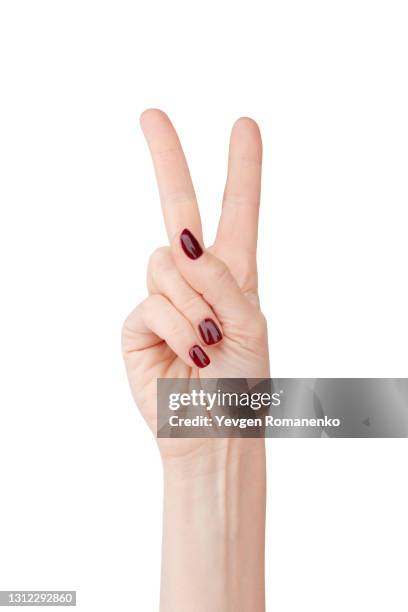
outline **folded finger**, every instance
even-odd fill
[[[144,350],[152,347],[164,340],[167,344],[178,357],[189,367],[203,368],[209,365],[210,360],[207,354],[197,343],[197,337],[190,323],[175,307],[167,298],[161,295],[156,294],[150,296],[133,311],[126,320],[123,329],[123,348],[125,354]]]
[[[177,239],[173,241],[172,250],[175,263],[182,276],[195,291],[201,295],[214,311],[225,330],[225,323],[229,322],[238,325],[246,325],[251,324],[251,320],[258,314],[257,308],[245,297],[226,264],[220,259],[208,251],[205,251],[193,234],[186,228]]]
[[[191,324],[202,342],[207,345],[213,345],[221,341],[222,337],[221,325],[212,309],[202,296],[193,289],[189,283],[185,280],[176,266],[169,247],[164,247],[156,250],[150,258],[148,270],[148,292],[161,294],[168,298],[177,309]]]

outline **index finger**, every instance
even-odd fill
[[[170,120],[164,112],[156,109],[149,109],[141,115],[140,121],[142,129],[150,150],[155,170],[166,228],[170,242],[186,227],[190,228],[202,243],[202,232],[201,221],[193,185],[188,167],[180,141]]]

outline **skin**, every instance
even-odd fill
[[[201,221],[192,181],[179,139],[167,115],[159,110],[149,109],[141,115],[141,126],[152,156],[170,245],[156,249],[150,259],[147,278],[148,296],[125,320],[122,336],[123,353],[133,396],[151,430],[156,433],[156,378],[177,378],[262,378],[269,377],[269,364],[266,321],[260,310],[257,285],[256,250],[261,178],[262,146],[259,128],[253,120],[244,117],[235,122],[231,133],[227,176],[218,231],[214,245],[204,248]],[[160,611],[167,612],[261,612],[265,609],[264,580],[265,489],[265,440],[255,439],[162,439],[157,440],[163,463],[164,497],[162,571]],[[205,318],[213,318],[222,332],[222,340],[213,346],[204,345],[197,326]],[[205,251],[197,260],[190,260],[181,248],[180,235],[184,228],[190,229]],[[193,345],[201,346],[212,362],[202,370],[196,367],[188,354]]]

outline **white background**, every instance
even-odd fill
[[[262,305],[269,321],[272,375],[315,377],[407,377],[407,296],[408,16],[406,1],[382,0],[235,2],[11,1],[0,1],[0,198],[1,319],[0,323],[0,589],[77,589],[80,611],[150,612],[158,609],[161,503],[161,470],[155,444],[130,397],[120,356],[120,331],[123,318],[145,294],[145,268],[150,252],[166,242],[149,156],[138,126],[138,116],[145,107],[156,106],[168,111],[179,131],[190,163],[203,215],[208,245],[214,236],[225,174],[229,130],[236,117],[249,114],[261,124],[265,156],[259,251]],[[268,611],[406,611],[407,497],[407,440],[281,440],[268,443],[269,479],[267,569]]]

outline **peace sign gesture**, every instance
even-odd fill
[[[134,397],[149,425],[155,429],[156,393],[156,378],[224,377],[263,378],[269,376],[269,367],[266,322],[260,310],[257,289],[256,248],[261,176],[262,146],[258,126],[249,118],[240,118],[233,127],[230,142],[228,172],[217,236],[213,246],[205,249],[199,210],[185,157],[178,137],[168,117],[159,110],[147,110],[141,116],[141,125],[152,156],[170,245],[156,250],[150,259],[148,271],[148,297],[128,317],[123,328],[123,352]]]

